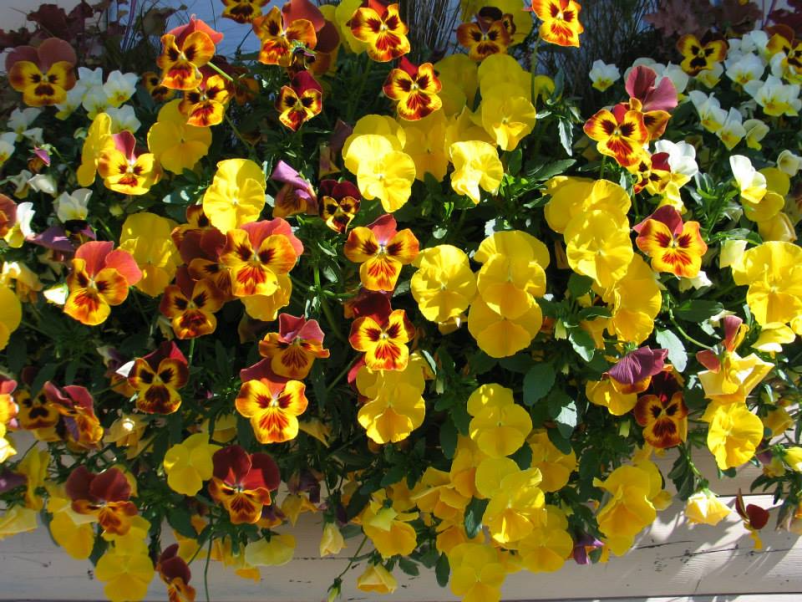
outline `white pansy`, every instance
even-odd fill
[[[702,288],[708,287],[713,284],[704,271],[700,270],[696,277],[692,278],[681,277],[679,284],[679,288],[680,292],[686,292],[692,288],[698,290]]]
[[[741,114],[738,110],[731,108],[723,125],[716,133],[716,134],[728,150],[732,150],[746,135],[746,131],[743,125],[743,119]]]
[[[30,178],[27,184],[35,191],[50,195],[54,197],[58,194],[56,179],[53,176],[45,174],[37,174]]]
[[[6,125],[16,134],[16,140],[21,141],[25,135],[30,126],[42,112],[42,110],[37,108],[28,108],[21,110],[17,108],[11,114]]]
[[[111,106],[118,107],[130,99],[135,92],[138,76],[134,73],[123,73],[116,69],[110,73],[105,84],[103,85],[103,89],[108,99]]]
[[[75,191],[71,194],[63,193],[59,196],[55,202],[57,217],[61,222],[65,222],[73,220],[85,220],[88,215],[88,204],[93,191],[83,188]]]
[[[680,174],[685,176],[689,179],[694,177],[699,172],[696,160],[696,149],[690,144],[683,141],[676,143],[666,140],[659,140],[655,145],[655,153],[668,153],[668,161],[672,174]]]
[[[21,199],[27,196],[29,188],[28,182],[33,174],[27,170],[22,170],[16,175],[8,177],[8,182],[15,186],[14,196]]]
[[[765,176],[756,170],[748,157],[741,155],[732,155],[729,159],[730,166],[737,184],[741,193],[741,196],[756,203],[765,196],[767,189],[767,182]]]
[[[55,305],[61,306],[65,305],[69,294],[69,289],[66,283],[63,283],[46,289],[43,293],[44,296],[47,301]]]
[[[129,131],[134,134],[142,124],[137,118],[134,109],[131,105],[125,105],[118,108],[110,107],[105,111],[112,120],[112,133],[119,133],[123,131]]]
[[[763,109],[766,114],[772,116],[786,115],[795,117],[802,108],[802,101],[799,97],[800,91],[800,85],[784,85],[781,79],[770,74],[765,82],[757,81],[750,82],[743,87]]]
[[[32,202],[24,202],[17,205],[16,213],[17,221],[16,227],[18,227],[23,236],[27,239],[34,235],[31,224],[35,213]]]
[[[724,68],[721,63],[715,63],[712,68],[703,70],[696,75],[696,81],[710,89],[714,88],[719,82],[724,72]]]
[[[779,155],[777,161],[777,167],[790,177],[794,177],[802,167],[802,158],[789,150],[783,150]]]
[[[16,133],[10,132],[0,136],[0,166],[10,159],[15,150]]]
[[[595,60],[589,73],[593,87],[599,91],[603,91],[607,89],[621,77],[618,67],[613,64],[607,64],[600,60]]]
[[[55,105],[58,110],[56,117],[61,120],[67,119],[77,108],[81,106],[85,92],[85,90],[76,86],[67,92],[66,101]]]
[[[748,119],[743,123],[746,133],[746,138],[747,146],[755,150],[758,150],[762,149],[761,141],[769,132],[769,127],[762,120],[754,119]]]
[[[88,90],[84,96],[82,103],[82,105],[87,112],[90,119],[94,119],[97,114],[104,112],[110,107],[110,101],[105,91],[102,87],[95,87]]]
[[[728,78],[737,84],[743,86],[752,81],[761,79],[765,70],[765,66],[762,60],[756,55],[750,53],[739,57],[735,60],[729,57],[726,63],[726,74]]]
[[[770,62],[772,75],[776,77],[784,79],[790,83],[799,84],[802,79],[802,70],[789,61],[785,52],[779,52],[771,57]]]
[[[727,117],[727,111],[721,108],[720,103],[713,94],[709,95],[696,90],[689,93],[689,97],[691,101],[696,109],[700,119],[700,123],[704,129],[714,133],[722,127]]]

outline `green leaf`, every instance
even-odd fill
[[[672,332],[668,330],[657,330],[655,337],[658,344],[663,348],[668,350],[668,357],[671,363],[678,372],[683,372],[687,365],[688,357],[682,341]]]
[[[7,348],[6,355],[9,369],[14,373],[18,374],[26,364],[28,357],[25,336],[23,330],[17,330],[11,337]]]
[[[419,570],[417,564],[405,557],[399,557],[398,564],[401,571],[411,576],[419,576]]]
[[[450,565],[447,557],[444,553],[440,555],[435,567],[435,572],[437,583],[442,587],[446,587],[448,584],[450,573]]]
[[[526,373],[533,362],[531,355],[524,353],[519,353],[519,354],[509,357],[504,358],[499,360],[499,364],[502,368],[511,372],[520,373]]]
[[[591,320],[598,317],[607,318],[612,317],[609,308],[601,306],[591,306],[583,309],[578,312],[577,316],[580,321]]]
[[[558,123],[559,138],[562,146],[568,156],[572,156],[573,134],[573,126],[569,120],[561,118]]]
[[[482,519],[489,501],[488,499],[481,500],[474,497],[465,509],[464,524],[467,536],[471,539],[475,537],[479,532],[482,526]]]
[[[531,406],[547,395],[554,385],[556,374],[553,365],[549,363],[540,363],[532,366],[527,372],[524,378],[523,385],[523,397],[525,405]]]
[[[722,304],[716,301],[698,300],[688,300],[679,304],[673,311],[673,315],[679,319],[690,322],[700,322],[719,313],[724,309]]]
[[[453,459],[457,444],[458,436],[458,432],[456,427],[451,420],[447,420],[440,428],[440,444],[444,454],[447,459]]]
[[[526,470],[532,466],[532,457],[533,455],[531,446],[525,443],[519,450],[510,456],[516,463],[521,470]]]
[[[186,506],[179,504],[171,509],[167,516],[168,523],[181,535],[188,538],[197,539],[198,535],[191,521],[191,516]]]
[[[36,395],[42,388],[45,382],[52,380],[56,373],[59,364],[51,363],[46,365],[37,373],[30,390],[32,395]]]
[[[559,450],[566,455],[571,454],[572,448],[570,441],[566,438],[562,436],[558,429],[548,428],[547,432],[550,442]]]
[[[565,439],[569,439],[573,432],[577,424],[578,418],[576,404],[573,400],[567,405],[562,407],[559,414],[555,419],[557,424],[557,428],[560,433]]]
[[[576,299],[585,295],[590,291],[594,280],[591,278],[580,274],[572,273],[569,278],[567,286],[572,298]]]
[[[507,173],[513,176],[518,174],[521,168],[523,155],[522,150],[519,148],[510,153],[508,158],[507,165]]]
[[[407,472],[406,465],[399,464],[394,466],[384,474],[380,483],[382,487],[387,487],[399,482],[404,477]]]
[[[474,373],[478,375],[485,373],[493,369],[497,365],[497,360],[491,357],[482,351],[479,351],[472,356],[469,362],[469,364]]]
[[[466,406],[461,404],[456,404],[451,409],[450,415],[460,434],[467,436],[469,431],[469,425],[472,417],[468,414]]]
[[[576,160],[572,159],[566,159],[538,165],[527,173],[527,178],[533,180],[544,181],[563,173],[576,163]]]
[[[569,335],[569,339],[575,351],[583,360],[588,361],[592,360],[595,352],[595,344],[590,334],[581,328],[575,328],[570,330]]]

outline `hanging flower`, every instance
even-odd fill
[[[68,42],[57,38],[47,38],[36,48],[29,46],[21,46],[12,50],[6,58],[6,68],[8,72],[8,81],[13,89],[23,94],[23,101],[26,105],[34,107],[47,106],[63,103],[67,100],[67,92],[75,86],[76,82],[74,67],[77,62],[77,55]]]
[[[643,435],[646,442],[656,449],[665,449],[679,445],[687,439],[687,418],[688,410],[685,404],[682,389],[682,383],[668,371],[664,370],[652,378],[650,393],[639,397],[633,413],[636,420],[640,426],[644,427]]]
[[[395,287],[403,265],[411,264],[419,253],[419,242],[410,229],[397,230],[397,222],[390,214],[384,214],[367,227],[357,227],[350,232],[344,248],[344,254],[350,261],[360,264],[360,280],[366,289],[376,291],[392,291]]]
[[[133,518],[138,512],[136,505],[130,501],[131,487],[124,473],[115,468],[110,468],[98,474],[91,473],[85,466],[81,465],[72,470],[66,484],[66,491],[72,501],[72,509],[79,514],[96,516],[105,533],[124,535],[131,529]]]
[[[265,377],[258,379],[247,380],[243,384],[235,403],[237,410],[242,416],[249,418],[257,440],[262,444],[281,443],[295,439],[299,430],[298,417],[306,411],[308,403],[305,393],[305,385],[299,381]]]
[[[397,3],[388,5],[381,11],[382,4],[375,3],[370,6],[358,8],[351,18],[349,24],[351,32],[356,39],[367,44],[367,51],[370,58],[378,62],[387,62],[401,57],[410,51],[410,45],[407,35],[409,30],[407,25],[401,20]]]
[[[707,446],[716,459],[717,466],[722,470],[740,466],[751,460],[762,440],[764,428],[759,418],[751,412],[743,403],[736,402],[727,404],[711,403],[708,407],[702,419],[709,423],[707,439]]]
[[[193,281],[184,269],[178,273],[175,285],[166,286],[159,306],[160,312],[171,320],[173,331],[179,340],[190,339],[210,334],[216,330],[217,320],[214,314],[221,309],[225,301],[225,297],[211,280],[205,279]]]
[[[422,251],[414,263],[419,267],[412,277],[410,286],[413,297],[418,304],[418,308],[427,320],[442,323],[457,317],[467,310],[476,293],[476,279],[470,268],[468,256],[460,249],[451,245],[440,245]]]
[[[579,20],[580,5],[573,0],[532,0],[531,8],[527,9],[535,13],[543,22],[540,27],[539,34],[542,39],[549,43],[565,47],[569,46],[580,47],[579,35],[585,31]]]
[[[442,107],[442,102],[438,94],[442,87],[432,63],[424,63],[420,65],[413,65],[406,57],[402,57],[399,63],[399,67],[390,71],[383,87],[384,94],[396,103],[396,109],[400,118],[410,121],[419,120],[438,110]]]
[[[693,34],[685,34],[677,41],[677,49],[683,57],[683,59],[680,65],[684,72],[692,76],[698,74],[702,71],[712,69],[715,64],[723,61],[726,57],[728,49],[728,43],[724,40],[713,40],[704,44]]]
[[[155,351],[141,358],[137,358],[127,380],[138,394],[136,402],[138,410],[150,414],[172,414],[180,408],[182,400],[177,390],[183,387],[187,383],[189,375],[187,361],[174,342],[165,342]]]
[[[358,577],[356,583],[359,590],[367,593],[390,594],[394,593],[398,585],[396,580],[390,571],[380,564],[370,564],[366,569],[363,574]]]
[[[397,502],[389,505],[387,495],[383,490],[378,493],[374,493],[361,515],[361,522],[364,534],[368,536],[378,552],[386,559],[396,555],[407,556],[417,547],[417,537],[415,529],[409,522],[418,518],[418,512],[405,512],[401,504]],[[412,506],[411,502],[408,507]]]
[[[107,188],[113,191],[130,195],[144,195],[161,179],[162,172],[152,153],[136,153],[136,140],[128,130],[112,135],[113,147],[107,147],[99,153],[97,165],[97,170]]]
[[[209,492],[213,499],[224,506],[229,513],[232,524],[254,524],[261,519],[263,507],[272,505],[271,492],[278,488],[280,481],[280,474],[277,464],[269,455],[262,453],[249,454],[239,446],[230,446],[216,452],[213,457],[214,468],[213,477],[209,485]]]
[[[499,559],[498,553],[493,547],[479,543],[461,543],[453,548],[448,556],[449,564],[451,568],[450,588],[453,594],[461,597],[465,600],[494,602],[501,599],[501,588],[505,580],[507,571]]]
[[[83,243],[78,249],[72,262],[72,269],[67,279],[69,294],[64,309],[65,313],[84,324],[92,326],[103,323],[111,313],[111,306],[121,305],[127,297],[129,288],[140,281],[142,274],[133,257],[127,252],[119,249],[113,251],[113,242],[91,242]]]
[[[370,315],[357,318],[352,324],[349,337],[350,344],[357,351],[364,352],[366,365],[373,370],[402,370],[407,366],[409,359],[409,350],[407,346],[414,336],[414,327],[408,318],[404,310],[395,310],[383,315]]]
[[[627,167],[636,163],[639,157],[643,152],[643,145],[649,141],[650,135],[641,111],[628,108],[625,104],[617,104],[612,110],[604,109],[600,110],[587,121],[584,126],[584,132],[593,140],[597,141],[597,149],[599,153],[612,157],[623,167]]]
[[[176,90],[192,90],[200,86],[203,76],[200,69],[210,61],[216,52],[215,44],[222,40],[222,35],[215,32],[202,21],[193,18],[189,24],[172,30],[161,37],[162,53],[157,59],[157,64],[162,70],[162,85],[168,88]]]
[[[266,203],[265,194],[266,178],[260,166],[248,159],[229,159],[218,162],[216,171],[212,183],[203,195],[203,211],[212,225],[224,234],[247,223],[257,221]]]
[[[476,442],[482,452],[491,457],[497,458],[511,455],[521,447],[532,429],[532,421],[527,411],[522,407],[514,403],[512,390],[497,384],[481,385],[468,399],[467,411],[473,417],[469,426],[470,438]]]
[[[143,541],[134,541],[124,545],[113,544],[100,558],[95,568],[95,576],[100,582],[105,582],[104,593],[111,602],[133,602],[144,600],[155,572],[152,560],[148,554],[148,549]]]
[[[358,188],[350,182],[344,181],[340,182],[330,179],[325,179],[320,184],[319,214],[328,227],[339,234],[344,233],[359,210],[361,203],[361,195]]]
[[[173,544],[165,549],[158,558],[156,569],[160,577],[167,587],[168,599],[172,602],[194,602],[196,593],[194,588],[189,583],[191,576],[191,572],[186,561],[178,555],[179,548],[179,544]]]
[[[730,509],[715,494],[708,490],[704,490],[696,493],[688,498],[685,509],[685,516],[691,524],[703,524],[715,526],[730,515]]]
[[[195,496],[201,489],[204,482],[212,478],[213,470],[212,455],[219,450],[220,446],[209,443],[209,435],[205,433],[196,433],[188,437],[181,443],[171,446],[166,452],[163,463],[168,485],[175,492],[189,496]]]
[[[279,119],[282,124],[293,131],[297,131],[300,126],[320,113],[323,105],[322,87],[308,71],[301,71],[294,77],[290,86],[283,86],[276,101],[276,109],[280,112]]]
[[[680,213],[672,206],[664,206],[633,228],[639,234],[635,241],[639,249],[652,258],[652,268],[659,272],[669,272],[681,277],[694,278],[698,275],[701,268],[702,257],[707,251],[707,246],[701,236],[699,222],[693,221],[683,222]]]
[[[216,74],[204,77],[196,88],[183,91],[184,95],[178,106],[181,113],[187,117],[186,124],[196,127],[207,127],[217,125],[223,121],[225,114],[226,107],[231,97],[231,91],[229,81]]]
[[[262,357],[271,360],[270,365],[274,373],[285,378],[301,380],[307,377],[313,365],[316,358],[329,358],[329,350],[323,348],[324,334],[316,320],[307,320],[303,317],[295,317],[288,314],[280,314],[279,319],[279,333],[272,332],[266,335],[259,344],[259,352]]]

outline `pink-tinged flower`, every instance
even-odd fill
[[[656,140],[663,134],[670,117],[669,112],[677,106],[678,95],[673,83],[668,77],[664,77],[659,85],[655,85],[657,74],[653,69],[645,66],[638,66],[631,71],[625,86],[627,92],[630,96],[630,108],[642,111],[643,119],[650,136],[650,140]]]
[[[280,483],[280,474],[278,466],[270,455],[262,453],[249,454],[242,448],[236,445],[227,447],[216,452],[213,457],[213,477],[209,484],[209,492],[213,499],[223,505],[230,514],[230,519],[233,524],[255,524],[261,519],[264,506],[272,505],[271,492],[277,489]]]
[[[280,314],[279,319],[279,333],[269,332],[259,344],[259,354],[271,361],[271,367],[274,373],[285,378],[300,380],[306,378],[310,371],[316,358],[328,358],[330,354],[329,350],[323,348],[324,334],[316,320],[307,320],[303,317],[295,317],[288,314]]]
[[[150,414],[171,414],[178,410],[183,400],[177,390],[184,386],[188,379],[188,364],[186,358],[174,342],[164,342],[157,350],[141,358],[137,358],[128,377],[129,384],[137,391],[138,395],[136,402],[138,411]]]
[[[652,377],[660,373],[663,369],[668,352],[666,349],[652,349],[648,347],[641,347],[620,359],[607,373],[620,384],[645,390]],[[646,386],[641,387],[644,381],[648,382]]]
[[[98,474],[91,473],[85,466],[81,465],[73,470],[66,482],[66,491],[72,502],[72,509],[79,514],[95,516],[106,533],[124,535],[129,532],[134,518],[138,512],[136,505],[130,501],[132,491],[131,486],[123,472],[115,468],[110,468]]]
[[[207,64],[215,54],[215,47],[223,38],[223,34],[215,31],[202,21],[197,19],[193,16],[187,24],[177,27],[163,35],[161,39],[163,50],[157,61],[158,66],[162,69],[162,85],[168,88],[178,90],[191,90],[197,88],[203,77],[200,68]]]
[[[74,385],[69,385],[60,389],[49,381],[44,384],[43,389],[49,406],[55,408],[62,417],[65,426],[68,440],[81,447],[88,448],[95,448],[102,437],[104,431],[97,417],[94,412],[92,396],[86,388]]]
[[[115,145],[102,151],[99,157],[97,169],[99,174],[104,180],[105,186],[113,191],[129,195],[141,195],[146,193],[161,179],[162,171],[160,166],[152,153],[137,152],[136,145],[136,140],[131,132],[126,130],[112,136]]]
[[[670,272],[680,277],[695,278],[701,269],[702,258],[708,248],[701,236],[700,223],[695,221],[684,222],[679,212],[671,206],[665,205],[633,228],[638,234],[636,241],[638,248],[652,259],[652,268],[659,272]]]
[[[437,78],[433,63],[424,63],[420,65],[414,65],[405,56],[399,62],[399,68],[391,70],[382,88],[386,96],[395,102],[398,115],[403,119],[412,121],[419,120],[442,108],[442,101],[438,95],[442,88],[441,81]]]
[[[72,269],[67,279],[67,283],[70,293],[64,308],[66,314],[86,325],[97,325],[105,321],[109,315],[112,306],[120,305],[127,298],[129,287],[137,283],[142,277],[142,273],[130,253],[119,249],[113,251],[113,243],[92,241],[84,244],[79,247],[72,261]]]
[[[352,324],[349,337],[349,342],[354,349],[365,353],[365,363],[372,370],[405,370],[409,361],[409,350],[407,346],[414,336],[414,327],[406,315],[405,310],[395,310],[383,315],[375,314],[357,318]]]
[[[323,105],[322,87],[308,71],[300,71],[293,79],[291,85],[282,87],[276,102],[276,109],[280,112],[279,121],[293,131],[297,131],[300,126],[320,113]]]
[[[361,195],[357,186],[347,181],[338,182],[332,179],[325,179],[320,184],[319,214],[329,228],[340,234],[344,233],[361,207]]]
[[[725,336],[722,342],[722,345],[726,354],[733,354],[742,341],[747,331],[747,327],[743,325],[743,320],[737,316],[731,315],[727,315],[722,320]],[[703,350],[696,353],[697,360],[710,371],[718,372],[722,366],[719,357],[711,350]]]
[[[179,548],[179,544],[173,544],[165,549],[159,557],[156,567],[161,579],[167,585],[168,599],[171,602],[194,602],[196,593],[194,588],[188,584],[191,577],[191,571],[187,563],[182,557],[178,555]]]
[[[23,94],[23,102],[31,107],[48,106],[66,102],[67,92],[75,86],[76,80],[74,69],[77,59],[75,51],[66,41],[56,38],[45,39],[37,48],[29,46],[21,46],[14,49],[7,55],[5,65],[9,83],[13,89]]]
[[[276,196],[273,212],[273,217],[286,217],[297,214],[314,214],[318,213],[317,197],[312,185],[306,180],[293,168],[285,162],[280,160],[276,165],[270,178],[284,184]]]

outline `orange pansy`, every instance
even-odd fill
[[[681,277],[694,278],[699,274],[702,257],[707,251],[707,246],[701,236],[699,222],[693,221],[683,222],[680,213],[671,206],[667,205],[660,208],[648,218],[633,228],[639,234],[635,241],[638,248],[652,259],[652,268],[659,272],[669,272]]]
[[[597,142],[597,149],[601,154],[613,157],[622,167],[627,167],[636,163],[643,152],[643,145],[649,141],[649,132],[644,122],[643,115],[640,111],[630,110],[623,104],[617,104],[612,111],[605,109],[600,110],[585,123],[584,130],[589,137]]]
[[[297,380],[275,379],[263,378],[244,382],[235,403],[238,413],[249,419],[257,440],[263,444],[287,442],[295,438],[299,431],[298,416],[304,413],[308,405],[308,401],[305,395],[305,385]]]
[[[303,317],[295,317],[288,314],[280,314],[279,319],[279,332],[268,333],[259,344],[259,352],[262,357],[269,359],[272,371],[281,377],[293,379],[303,379],[308,375],[316,358],[328,358],[330,354],[329,350],[323,348],[324,334],[316,320],[307,320]]]
[[[362,284],[366,289],[374,291],[391,291],[395,288],[402,266],[412,263],[419,253],[419,241],[408,228],[397,232],[397,222],[391,215],[385,214],[367,227],[357,227],[350,232],[344,248],[344,254],[350,261],[362,264],[360,268],[360,277]]]
[[[418,66],[414,65],[403,56],[398,68],[391,70],[382,88],[386,96],[396,102],[396,109],[399,116],[403,119],[412,121],[421,119],[438,110],[442,107],[442,101],[438,95],[442,87],[437,77],[432,63],[425,63]]]
[[[351,18],[349,23],[353,37],[367,44],[367,52],[371,59],[380,62],[387,62],[401,57],[410,51],[410,43],[407,36],[409,30],[407,25],[401,20],[399,12],[399,4],[395,3],[388,6],[380,13],[377,9],[381,10],[381,4],[374,8],[370,6],[358,8]]]
[[[359,317],[352,324],[349,337],[350,344],[357,351],[365,352],[365,363],[372,370],[403,370],[407,366],[409,359],[409,350],[407,346],[414,336],[414,327],[408,319],[404,310],[395,310],[386,315],[376,314]]]

